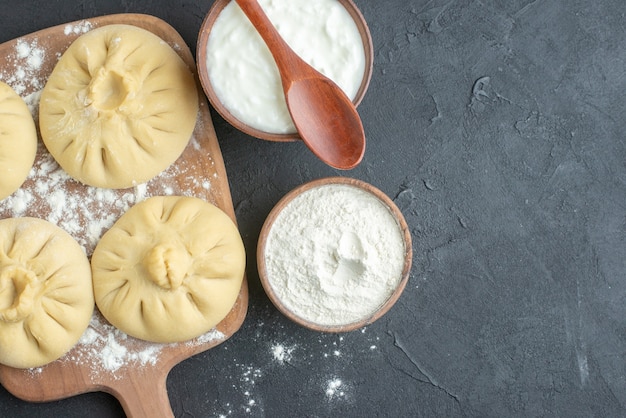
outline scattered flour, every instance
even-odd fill
[[[287,347],[281,344],[276,343],[271,346],[271,350],[274,360],[281,364],[288,363],[292,360],[293,356],[292,354],[296,348],[295,346]]]
[[[237,389],[243,396],[242,403],[236,406],[229,402],[224,405],[226,410],[227,411],[219,415],[219,417],[238,416],[242,416],[242,414],[250,414],[262,410],[261,405],[255,400],[254,392],[256,381],[264,375],[261,369],[248,364],[239,363],[235,360],[235,365],[239,370],[240,374],[237,382],[233,384],[233,388]],[[231,377],[237,377],[232,375],[231,375]]]
[[[248,365],[240,365],[242,368],[242,376],[241,380],[245,385],[252,386],[256,384],[256,379],[260,378],[263,374],[261,369]]]
[[[334,341],[331,346],[332,347],[332,351],[328,352],[326,352],[322,354],[324,358],[331,358],[333,357],[338,358],[342,356],[342,353],[339,348],[340,344],[344,341],[344,339],[343,336],[339,337],[338,341]],[[328,348],[328,345],[325,345],[325,348]]]
[[[85,250],[87,254],[91,254],[102,234],[126,211],[134,204],[144,200],[148,196],[147,185],[143,184],[122,191],[89,187],[84,186],[72,178],[59,166],[51,155],[45,149],[40,142],[38,156],[23,187],[10,196],[0,202],[0,217],[15,217],[30,216],[42,218],[57,225],[73,236]],[[150,195],[161,194],[172,194],[176,191],[168,186],[164,186],[158,181],[154,181]],[[175,170],[170,170],[169,174],[165,173],[159,176],[159,180],[175,176]]]
[[[142,341],[129,336],[120,330],[109,324],[101,317],[99,313],[95,313],[90,322],[89,326],[79,340],[74,349],[59,360],[89,367],[92,380],[97,381],[103,373],[118,379],[123,376],[126,367],[140,367],[148,365],[156,365],[159,360],[159,356],[164,348],[174,346],[174,344],[161,344]],[[202,345],[212,341],[219,341],[225,338],[224,334],[214,329],[199,337],[185,343],[189,346]]]
[[[86,33],[92,29],[92,24],[88,21],[84,20],[74,24],[69,24],[64,27],[64,35],[78,35]]]
[[[252,412],[252,407],[256,405],[256,402],[253,397],[253,389],[256,384],[256,380],[262,377],[263,374],[260,368],[258,368],[248,365],[241,365],[242,367],[241,387],[243,391],[244,397],[244,403],[242,408],[245,413],[249,413]]]
[[[200,336],[193,340],[188,341],[187,344],[192,346],[207,343],[213,341],[222,340],[226,337],[222,332],[216,329],[214,329]]]
[[[158,360],[158,355],[161,348],[158,344],[144,343],[139,345],[135,344],[139,348],[131,349],[125,344],[131,337],[109,324],[104,322],[98,314],[94,314],[88,327],[73,350],[61,359],[61,361],[68,361],[76,364],[87,365],[91,368],[92,379],[96,379],[101,373],[109,373],[113,375],[122,367],[131,363],[142,366],[149,364],[154,365]]]
[[[28,374],[32,377],[34,377],[39,376],[42,372],[43,371],[43,367],[35,367],[37,368],[33,368],[27,369]]]
[[[349,397],[350,386],[343,380],[337,377],[332,378],[327,380],[325,384],[325,395],[328,401],[339,400],[343,399],[344,400]]]
[[[38,120],[38,107],[42,90],[38,90],[36,91],[23,97],[23,98],[35,120]]]
[[[344,386],[345,386],[342,380],[338,378],[334,378],[326,381],[326,387],[325,392],[326,396],[329,400],[332,399],[345,396]]]
[[[28,41],[21,38],[16,41],[14,51],[5,57],[5,64],[0,75],[0,80],[11,86],[16,93],[23,96],[34,90],[40,90],[46,82],[40,73],[46,56],[45,49],[39,46],[38,40],[34,40]]]

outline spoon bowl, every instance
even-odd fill
[[[301,79],[293,81],[286,93],[287,103],[299,133],[310,150],[319,158],[330,166],[341,169],[351,169],[358,165],[363,158],[365,147],[365,140],[363,127],[356,109],[350,100],[336,85],[325,78],[316,78]],[[341,99],[330,100],[331,97],[341,97]]]
[[[230,124],[239,130],[253,137],[274,142],[288,142],[301,140],[300,136],[296,131],[289,133],[276,133],[264,131],[249,125],[237,117],[222,101],[216,91],[220,88],[214,84],[209,76],[209,69],[207,65],[207,45],[216,22],[226,7],[230,4],[232,0],[216,0],[205,17],[200,29],[197,46],[197,62],[199,79],[206,95],[215,111]],[[369,86],[373,70],[373,43],[367,24],[363,16],[352,0],[338,0],[339,4],[345,9],[352,19],[360,36],[360,40],[365,60],[364,71],[356,92],[352,98],[352,102],[356,108],[361,102]]]
[[[330,166],[340,169],[352,169],[362,160],[365,148],[365,136],[361,121],[354,105],[341,89],[332,81],[320,73],[299,57],[282,38],[256,0],[235,0],[266,43],[276,62],[280,75],[288,109],[301,139],[315,155]]]

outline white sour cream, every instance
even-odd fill
[[[261,131],[277,134],[288,134],[297,132],[287,108],[277,67],[265,43],[236,3],[232,0],[221,12],[214,23],[207,44],[207,69],[212,86],[221,103],[240,121]],[[352,99],[357,94],[365,73],[365,50],[356,24],[346,9],[336,0],[258,0],[263,9],[290,47],[303,59],[323,74],[331,79]]]

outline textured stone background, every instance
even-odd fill
[[[243,416],[259,417],[394,416],[493,416],[626,416],[626,168],[625,164],[626,34],[623,2],[615,0],[526,0],[498,1],[356,0],[370,27],[375,47],[375,67],[370,89],[359,108],[369,143],[363,163],[351,172],[336,172],[316,160],[300,143],[276,144],[245,137],[214,114],[214,122],[228,173],[239,225],[249,253],[250,308],[244,327],[227,342],[174,368],[167,383],[176,417]],[[260,227],[273,205],[288,191],[306,181],[331,175],[345,175],[370,182],[393,198],[409,222],[414,242],[413,268],[405,293],[388,315],[362,331],[339,335],[318,334],[289,323],[269,302],[258,281],[254,256]],[[25,1],[1,2],[0,43],[55,24],[111,13],[138,12],[156,15],[174,26],[194,50],[200,24],[212,2],[171,1]],[[113,397],[99,392],[41,405],[19,401],[0,387],[0,416],[119,417],[124,413]],[[276,347],[287,350],[281,362],[274,353]]]

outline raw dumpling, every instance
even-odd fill
[[[41,366],[59,358],[77,342],[88,326],[94,309],[94,299],[89,261],[82,248],[70,235],[52,223],[36,218],[11,218],[0,220],[0,363],[16,368],[28,368]]]
[[[131,336],[154,342],[176,342],[194,338],[214,328],[231,310],[239,294],[245,270],[245,250],[237,228],[232,220],[220,209],[209,203],[194,197],[161,196],[150,198],[132,207],[103,236],[96,247],[91,260],[96,304],[103,315],[110,323]]]
[[[91,31],[78,37],[60,58],[42,91],[39,116],[40,130],[45,145],[63,169],[73,177],[88,185],[106,188],[127,188],[149,180],[165,169],[180,156],[190,139],[194,129],[198,111],[198,95],[194,75],[181,58],[167,43],[149,31],[129,25],[108,25]]]
[[[26,104],[18,94],[9,86],[5,83],[0,81],[0,199],[4,199],[18,189],[26,179],[34,161],[37,149],[37,133],[32,115]]]

